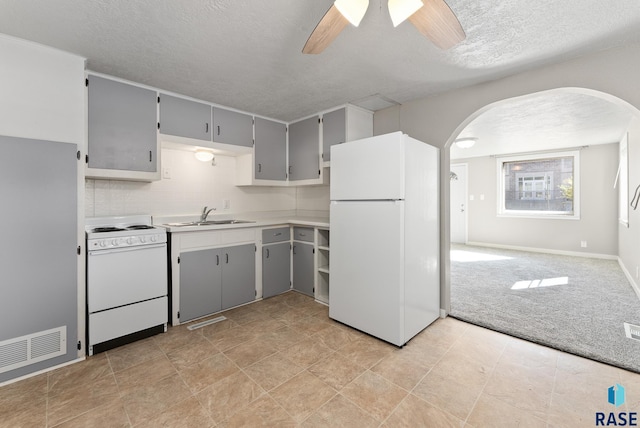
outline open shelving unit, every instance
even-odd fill
[[[315,295],[317,300],[328,305],[329,301],[329,282],[330,268],[329,263],[330,241],[330,234],[328,229],[322,229],[318,228],[317,231],[316,241],[317,245],[316,260],[317,271],[316,276],[316,291]]]

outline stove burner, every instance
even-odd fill
[[[127,227],[126,229],[129,230],[140,230],[149,229],[153,229],[154,227],[150,225],[138,224],[136,225],[132,225]]]
[[[118,227],[110,226],[106,226],[108,227],[99,227],[92,229],[92,232],[95,233],[116,232],[114,231],[122,231],[126,230]]]

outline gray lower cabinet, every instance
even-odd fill
[[[311,179],[318,179],[320,176],[319,124],[319,116],[312,117],[289,125],[289,178],[291,181]]]
[[[255,300],[255,244],[248,244],[217,249],[210,249],[180,253],[180,319],[181,323]]]
[[[213,141],[219,143],[248,147],[253,147],[253,116],[216,107],[213,107]]]
[[[160,133],[165,134],[196,139],[211,142],[211,129],[212,107],[206,104],[164,94],[159,95],[160,104],[159,108],[160,114],[159,129]],[[203,143],[207,146],[211,144]]]
[[[222,309],[222,266],[220,262],[220,249],[209,249],[190,252],[181,253],[180,258],[180,321],[183,322],[217,312]]]
[[[256,179],[285,181],[287,177],[286,157],[287,155],[286,135],[287,131],[285,124],[261,118],[255,118],[255,160],[254,165],[255,171],[254,175]]]
[[[293,289],[313,297],[314,295],[314,248],[313,244],[294,242],[293,247]]]
[[[248,244],[246,245],[235,246],[222,249],[221,257],[223,265],[222,270],[222,310],[226,309],[249,302],[254,300],[256,296],[255,279],[255,253],[256,249],[254,244]]]
[[[96,76],[90,75],[88,79],[88,167],[95,169],[122,170],[127,171],[154,172],[158,171],[157,134],[157,93],[151,90]]]
[[[262,259],[263,267],[262,272],[263,298],[267,298],[288,291],[291,286],[290,278],[291,256],[291,245],[288,241],[279,243],[263,246],[262,251]]]

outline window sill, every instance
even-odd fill
[[[570,215],[548,214],[538,214],[526,213],[522,214],[514,213],[498,213],[497,216],[499,218],[509,218],[532,219],[536,219],[567,220],[580,220],[580,215]]]

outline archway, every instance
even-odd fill
[[[539,92],[498,101],[490,104],[476,111],[472,114],[459,125],[449,139],[444,147],[447,154],[446,158],[451,159],[455,157],[452,153],[456,148],[452,148],[454,141],[460,136],[469,137],[467,130],[485,117],[490,116],[492,111],[505,110],[505,107],[514,108],[527,105],[528,100],[538,99],[553,98],[570,99],[574,97],[588,98],[592,98],[595,104],[601,105],[605,104],[613,110],[625,113],[621,116],[621,120],[613,125],[621,128],[618,133],[613,133],[614,137],[610,137],[608,141],[603,141],[602,144],[607,143],[615,143],[621,140],[615,137],[615,135],[623,135],[632,127],[635,131],[636,124],[640,119],[640,112],[634,107],[619,98],[600,92],[588,89],[580,88],[562,88]],[[611,245],[601,252],[606,253],[610,253],[611,256],[620,257],[622,252],[621,262],[624,270],[624,259],[629,259],[628,262],[634,263],[633,258],[628,254],[633,252],[623,244],[618,244],[618,236],[613,237],[609,240]],[[451,247],[448,238],[443,241],[443,255],[447,260],[448,265],[444,268],[449,269],[446,275],[447,281],[445,281],[446,290],[444,294],[447,305],[446,308],[448,314],[451,310],[451,284],[450,280],[451,276],[451,262],[450,253]],[[523,151],[532,153],[537,147],[530,147],[522,144],[518,147],[512,147],[509,151],[510,155]],[[589,230],[590,226],[586,225],[589,215],[584,215],[582,219],[572,223],[572,227],[585,222],[585,226],[581,232],[577,226],[573,228],[577,230],[576,234],[586,233],[584,229]],[[617,214],[613,217],[609,218],[610,227],[608,233],[618,235]],[[503,228],[509,224],[510,219],[496,219],[498,220],[486,228],[490,229],[495,228],[496,224],[501,224]],[[444,182],[445,172],[448,177],[449,170],[445,167],[442,174],[443,184],[443,194],[447,193],[448,183]],[[560,253],[564,252],[569,253],[577,250],[572,247],[559,245],[558,249]],[[485,163],[496,164],[496,159],[500,152],[492,152],[492,159],[487,159]],[[615,194],[611,195],[613,189],[607,190],[608,198],[617,200],[617,189]],[[558,222],[558,230],[549,232],[553,236],[557,236],[562,227],[566,227],[566,223],[561,227]],[[615,155],[617,159],[618,153],[608,147],[609,158]],[[490,171],[486,174],[500,177],[500,173],[494,174],[495,171]],[[493,210],[495,216],[496,205],[491,204],[489,210]],[[627,271],[627,276],[632,284],[634,284],[630,274]],[[627,229],[622,229],[619,234],[626,235]],[[450,230],[444,232],[448,237],[452,236]],[[611,159],[609,160],[608,170],[612,170]],[[588,147],[590,143],[583,143],[582,147]],[[609,171],[609,175],[615,175],[615,167],[613,172]],[[447,221],[447,228],[450,228],[451,222]],[[575,118],[577,122],[586,118]],[[612,187],[613,183],[613,176],[611,182],[608,187]],[[620,241],[630,241],[626,237]],[[451,212],[446,210],[447,214],[450,216]],[[604,115],[600,110],[597,114]],[[542,147],[542,151],[549,148]],[[446,200],[452,196],[447,195]],[[611,208],[606,211],[611,213]],[[547,221],[547,226],[552,222]],[[596,142],[591,142],[595,146]],[[448,203],[443,201],[443,205]],[[468,202],[472,205],[472,200]],[[587,122],[590,119],[586,117]],[[635,251],[637,252],[637,243]],[[499,194],[498,190],[494,191]],[[538,231],[537,235],[541,235]],[[631,189],[632,194],[634,189]],[[521,219],[516,220],[521,222]],[[580,240],[575,241],[580,243]],[[586,247],[586,240],[584,242]]]

